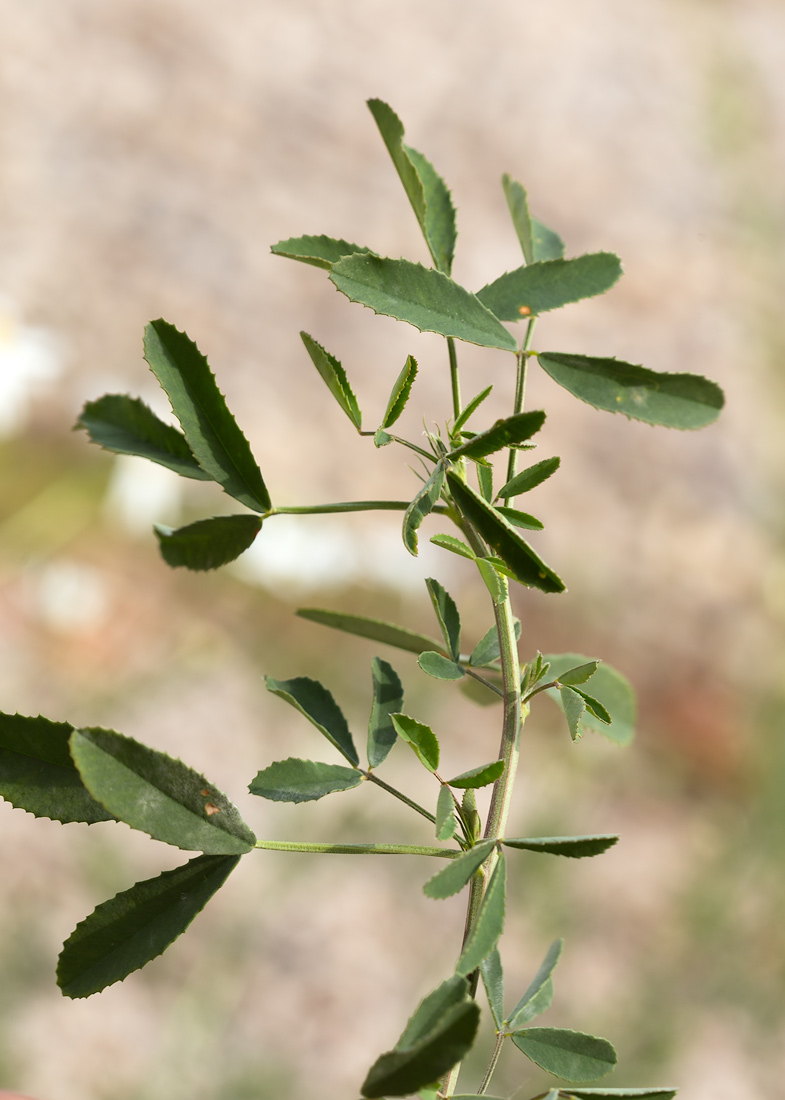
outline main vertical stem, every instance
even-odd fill
[[[453,337],[447,337],[447,341],[450,369],[453,410],[453,416],[457,419],[461,412],[461,399],[460,384],[455,343]]]

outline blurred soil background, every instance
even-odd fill
[[[408,352],[422,369],[401,429],[411,436],[450,407],[446,356],[440,341],[348,304],[318,270],[270,256],[269,244],[292,235],[327,232],[390,254],[425,260],[416,225],[363,100],[385,98],[453,189],[460,222],[455,277],[474,289],[520,262],[498,179],[505,170],[526,184],[534,214],[563,234],[569,255],[606,248],[621,254],[627,275],[609,295],[542,319],[534,346],[615,356],[661,370],[702,372],[722,383],[729,403],[718,424],[702,433],[667,433],[596,412],[535,375],[527,405],[549,409],[540,455],[561,454],[561,473],[529,499],[547,528],[534,544],[569,583],[566,597],[521,593],[522,652],[572,650],[609,659],[635,682],[640,700],[639,740],[625,752],[598,738],[572,746],[544,700],[526,727],[521,793],[512,814],[517,832],[621,831],[622,843],[600,859],[575,863],[522,854],[511,878],[516,901],[502,944],[510,997],[517,999],[555,935],[567,936],[549,1022],[610,1036],[621,1054],[613,1085],[681,1084],[683,1100],[749,1100],[785,1089],[785,758],[782,697],[785,595],[783,383],[785,255],[785,7],[777,0],[428,0],[227,0],[0,0],[0,709],[116,728],[184,758],[224,788],[265,838],[430,841],[417,820],[367,786],[311,806],[279,807],[246,794],[248,781],[274,758],[323,754],[316,731],[263,689],[263,675],[318,677],[332,689],[362,740],[375,647],[294,618],[300,604],[352,609],[432,631],[422,577],[437,574],[458,597],[471,644],[491,623],[468,567],[427,545],[416,563],[399,542],[397,517],[271,521],[239,567],[200,577],[167,569],[149,529],[232,509],[215,489],[92,448],[70,429],[83,402],[107,391],[140,394],[163,415],[168,407],[140,358],[143,323],[163,315],[198,341],[251,442],[277,504],[413,494],[416,482],[398,455],[356,438],[313,370],[297,334],[304,328],[342,359],[372,426]],[[452,968],[462,928],[462,901],[431,903],[419,889],[433,868],[417,861],[251,855],[183,938],[146,970],[86,1001],[66,1002],[54,984],[59,944],[100,900],[181,861],[173,851],[119,825],[62,827],[1,805],[0,811],[0,1085],[45,1100],[237,1100],[353,1097],[371,1060],[395,1041],[413,1005]],[[408,689],[407,709],[435,727],[454,773],[493,757],[499,712],[469,706],[451,686],[426,682],[408,655],[388,652]],[[466,396],[494,381],[487,419],[508,409],[513,383],[508,356],[463,350]],[[515,1050],[506,1054],[493,1092],[533,1096],[544,1080]],[[403,749],[395,749],[389,772],[421,783]]]

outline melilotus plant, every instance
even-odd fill
[[[366,764],[334,695],[319,682],[304,675],[266,680],[267,688],[317,727],[336,762],[288,757],[266,764],[250,782],[250,793],[279,802],[303,803],[362,786],[397,798],[422,820],[422,844],[292,843],[257,839],[227,796],[186,764],[112,730],[18,715],[0,718],[0,793],[16,807],[65,823],[117,820],[197,856],[98,905],[65,941],[57,970],[58,985],[68,998],[88,997],[144,966],[176,940],[245,856],[265,849],[338,855],[416,855],[445,864],[422,886],[429,899],[443,899],[467,889],[466,920],[453,971],[415,1009],[396,1042],[373,1062],[359,1091],[367,1099],[417,1094],[422,1100],[486,1095],[502,1049],[509,1044],[556,1080],[538,1094],[546,1098],[672,1098],[673,1087],[584,1087],[612,1072],[618,1058],[610,1041],[580,1031],[531,1024],[551,1003],[562,941],[553,942],[527,988],[505,999],[499,941],[505,921],[506,875],[520,876],[526,858],[597,857],[617,842],[617,835],[509,836],[522,725],[537,697],[547,695],[560,707],[572,742],[591,730],[624,745],[632,739],[636,705],[627,679],[603,663],[577,654],[542,655],[524,631],[526,663],[519,663],[520,622],[513,614],[510,591],[515,583],[558,595],[566,586],[523,537],[543,525],[516,502],[558,472],[558,456],[521,463],[546,418],[543,410],[524,411],[527,370],[537,363],[556,383],[596,409],[671,428],[696,429],[715,421],[724,401],[715,383],[687,373],[659,373],[612,358],[531,349],[538,316],[611,289],[622,273],[618,257],[605,251],[566,259],[560,236],[530,216],[525,188],[506,175],[501,182],[524,262],[473,293],[450,278],[457,227],[450,192],[424,155],[405,144],[402,123],[383,101],[368,104],[425,238],[432,266],[381,256],[371,249],[325,236],[303,236],[279,242],[272,252],[320,268],[348,300],[445,338],[451,401],[415,441],[395,432],[420,368],[413,357],[391,368],[392,387],[385,411],[364,418],[343,365],[310,334],[301,333],[304,348],[330,394],[371,449],[397,445],[420,465],[409,499],[275,504],[246,439],[229,410],[203,354],[189,337],[161,319],[147,325],[143,356],[166,393],[182,430],[163,422],[138,398],[111,394],[86,404],[77,422],[95,443],[114,453],[142,456],[189,478],[215,482],[246,510],[199,520],[178,529],[155,527],[163,558],[169,566],[210,571],[236,559],[278,515],[400,511],[404,549],[416,556],[420,529],[427,518],[436,547],[472,562],[487,593],[489,630],[465,648],[457,604],[436,578],[425,581],[437,628],[433,637],[372,617],[307,607],[297,613],[311,623],[368,639],[413,657],[424,675],[461,686],[470,699],[499,702],[501,740],[497,758],[480,746],[476,767],[454,776],[449,745],[405,705],[400,677],[385,657],[373,656]],[[490,424],[482,417],[491,384],[463,404],[456,345],[462,341],[488,349],[490,378],[510,393],[509,415]],[[379,775],[399,738],[433,778],[432,797],[424,806]],[[459,1091],[460,1067],[480,1028],[480,981],[496,1042],[485,1074]],[[477,813],[476,790],[492,787],[486,821]],[[525,324],[522,340],[507,324]]]

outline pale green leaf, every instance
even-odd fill
[[[502,177],[502,185],[509,210],[527,265],[534,261],[534,254],[531,219],[528,207],[527,193],[521,184],[505,173]]]
[[[501,1030],[504,1020],[504,995],[503,972],[499,949],[495,947],[486,957],[480,965],[480,971],[491,1011],[496,1027]]]
[[[483,667],[491,664],[500,658],[500,645],[497,627],[493,625],[475,647],[470,657],[470,664],[474,667]],[[516,641],[521,638],[521,620],[514,616],[513,627]]]
[[[396,1049],[405,1049],[418,1042],[429,1034],[448,1010],[464,1002],[468,996],[469,989],[467,980],[459,975],[452,975],[431,993],[426,996],[407,1022],[406,1026],[396,1045]]]
[[[463,679],[465,671],[459,664],[447,657],[435,651],[424,651],[418,658],[418,664],[422,671],[436,679],[452,681]]]
[[[355,395],[349,383],[343,365],[320,344],[305,332],[301,330],[300,335],[304,345],[315,367],[340,406],[358,430],[362,428],[362,415]]]
[[[505,1022],[510,1028],[515,1029],[530,1021],[550,1007],[553,995],[553,985],[551,977],[562,952],[564,941],[560,938],[551,944],[534,978]]]
[[[404,714],[392,714],[391,718],[398,735],[411,746],[418,758],[429,771],[435,772],[439,763],[439,742],[430,727]]]
[[[367,749],[369,768],[376,768],[385,760],[395,743],[397,736],[390,715],[401,711],[404,695],[400,679],[390,664],[375,656],[371,663],[372,673],[373,701],[369,721]]]
[[[339,239],[331,238],[324,235],[313,236],[306,235],[300,237],[283,240],[271,246],[271,253],[318,267],[329,271],[333,263],[345,256],[357,253],[367,253],[370,249]]]
[[[457,827],[457,821],[455,809],[455,800],[448,786],[441,784],[437,800],[435,828],[437,839],[443,841],[450,840],[455,834]]]
[[[523,318],[560,308],[567,304],[602,294],[611,288],[620,278],[622,270],[618,257],[610,253],[601,252],[581,256],[569,260],[559,259],[534,263],[520,267],[503,275],[477,292],[477,298],[502,321],[519,321]]]
[[[395,423],[402,413],[410,395],[411,389],[417,374],[417,361],[410,355],[407,359],[405,364],[392,389],[382,423],[382,429],[389,428]]]
[[[610,725],[612,721],[610,714],[597,699],[591,696],[579,687],[574,687],[573,690],[577,692],[584,701],[587,711],[596,719],[605,725]]]
[[[239,514],[207,518],[175,530],[161,525],[154,526],[162,556],[170,567],[185,567],[193,571],[204,571],[216,569],[236,559],[252,545],[262,526],[262,520],[256,515]]]
[[[295,611],[298,616],[331,628],[386,644],[396,648],[417,654],[427,650],[439,649],[441,643],[433,638],[384,621],[367,617],[322,609],[302,608]]]
[[[581,719],[581,729],[600,733],[619,745],[627,745],[633,740],[636,720],[636,702],[634,690],[629,680],[609,664],[602,662],[592,678],[592,696],[606,709],[613,723],[609,726],[599,721],[589,710],[585,711]],[[556,655],[550,654],[543,659],[550,664],[550,675],[556,680],[562,672],[579,664],[587,662],[588,658],[579,654],[569,653]],[[561,707],[561,700],[557,689],[551,689],[546,693]]]
[[[289,703],[302,713],[335,747],[352,765],[358,766],[359,758],[349,728],[343,713],[330,692],[318,681],[304,677],[297,677],[283,682],[267,676],[265,682],[267,689]]]
[[[476,558],[474,551],[464,542],[456,537],[445,534],[438,534],[431,537],[430,542],[440,547],[465,558],[472,560]]]
[[[424,884],[423,890],[426,896],[435,899],[443,899],[458,893],[466,886],[488,857],[497,843],[493,840],[483,840],[453,860]]]
[[[317,800],[331,793],[352,789],[362,783],[363,775],[359,770],[337,765],[292,758],[273,763],[259,772],[249,786],[250,793],[270,800],[297,803]]]
[[[456,972],[467,976],[472,973],[495,947],[503,930],[506,904],[506,862],[504,856],[500,853],[483,896],[477,917],[456,967]]]
[[[512,1041],[523,1053],[544,1070],[564,1080],[578,1082],[594,1080],[612,1071],[617,1061],[616,1051],[607,1040],[571,1030],[558,1028],[528,1028],[512,1034]]]
[[[504,769],[504,760],[496,760],[490,763],[471,769],[447,781],[449,786],[461,789],[477,789],[494,783],[502,776]]]
[[[559,234],[545,225],[536,218],[532,218],[533,259],[537,262],[562,259],[565,252],[565,245]]]
[[[577,741],[581,735],[580,720],[586,708],[586,704],[580,693],[569,687],[559,687],[559,694],[572,741]]]

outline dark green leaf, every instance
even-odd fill
[[[449,651],[457,662],[460,652],[460,638],[461,626],[460,617],[454,600],[438,581],[432,578],[427,578],[425,583],[443,636]]]
[[[553,985],[551,976],[559,960],[563,947],[564,939],[558,939],[551,944],[535,976],[506,1022],[513,1030],[530,1021],[550,1007],[553,995]]]
[[[458,893],[465,887],[493,850],[496,842],[492,840],[483,840],[456,858],[425,883],[423,889],[426,896],[436,899],[443,899]]]
[[[450,840],[455,834],[457,827],[457,823],[454,798],[448,786],[442,784],[439,791],[437,802],[435,827],[437,840],[445,841]]]
[[[393,646],[393,647],[417,654],[427,650],[438,649],[441,643],[433,638],[387,622],[362,616],[321,609],[302,608],[295,611],[298,616],[331,628]]]
[[[467,442],[450,452],[449,457],[453,460],[459,457],[466,457],[476,460],[505,448],[514,446],[523,442],[540,430],[545,420],[545,413],[541,411],[531,411],[516,414],[508,418],[498,420],[490,429],[475,436]]]
[[[267,512],[271,506],[269,495],[248,443],[229,410],[206,360],[197,347],[186,335],[161,319],[148,323],[145,330],[144,357],[168,396],[174,413],[180,422],[186,439],[199,465],[230,495],[256,512]]]
[[[439,742],[430,727],[404,714],[392,714],[391,718],[398,735],[410,745],[419,759],[429,771],[435,772],[439,763]]]
[[[408,1021],[405,1029],[396,1044],[395,1049],[405,1049],[426,1038],[448,1010],[466,1001],[468,994],[468,981],[459,975],[452,975],[431,993],[425,997]]]
[[[358,430],[362,428],[362,415],[355,395],[349,383],[343,365],[321,345],[308,334],[301,330],[300,335],[306,349],[315,367],[340,406]]]
[[[114,819],[103,806],[93,798],[83,783],[70,755],[69,740],[74,728],[70,723],[53,722],[45,718],[1,713],[0,718],[0,795],[14,806],[37,816],[66,823],[75,821],[91,823]]]
[[[475,396],[466,406],[456,419],[452,431],[453,435],[457,434],[460,430],[468,421],[471,416],[485,399],[489,396],[493,388],[491,384]]]
[[[519,321],[523,318],[559,308],[567,304],[602,294],[612,287],[620,278],[622,270],[618,257],[610,253],[601,252],[581,256],[570,260],[559,259],[534,263],[507,273],[477,292],[477,298],[502,321]]]
[[[497,760],[465,772],[447,781],[449,786],[461,789],[477,789],[494,783],[504,773],[504,760]]]
[[[585,711],[581,720],[583,731],[599,732],[619,745],[627,745],[633,740],[636,720],[636,707],[635,692],[629,680],[611,666],[604,662],[598,668],[592,679],[592,695],[608,712],[612,720],[612,726],[605,725],[589,711]],[[550,674],[555,680],[564,671],[589,659],[579,654],[548,655],[544,658],[550,665]],[[551,689],[546,693],[561,707],[561,700],[557,689]]]
[[[474,551],[465,543],[461,540],[453,536],[445,534],[439,534],[431,537],[430,542],[453,553],[473,561],[476,557]]]
[[[176,530],[160,525],[155,525],[154,529],[163,559],[172,567],[183,566],[194,571],[204,571],[218,568],[236,559],[251,546],[262,527],[262,521],[258,516],[241,514],[215,517],[198,521]]]
[[[373,698],[368,731],[367,754],[370,769],[377,767],[385,760],[395,743],[397,736],[390,715],[401,711],[404,695],[400,679],[390,664],[375,656],[371,664],[372,674]]]
[[[599,660],[592,660],[570,669],[560,674],[557,678],[560,684],[574,687],[582,684],[586,682],[593,676],[600,664]]]
[[[476,920],[457,965],[456,972],[467,976],[474,971],[494,948],[503,930],[506,904],[506,862],[504,856],[500,853],[485,891]]]
[[[564,243],[560,236],[537,219],[532,217],[533,258],[537,262],[559,259],[564,258],[565,248]]]
[[[586,708],[585,701],[580,693],[569,687],[559,687],[559,693],[563,710],[572,740],[577,741],[581,735],[580,720]]]
[[[422,671],[436,679],[452,681],[463,679],[466,671],[456,662],[435,651],[424,651],[418,658],[418,664]]]
[[[532,515],[510,507],[502,506],[497,506],[497,511],[514,526],[522,529],[533,530],[542,530],[544,525]]]
[[[402,259],[396,260],[367,254],[346,257],[333,266],[329,277],[335,286],[351,300],[371,308],[375,313],[390,316],[413,325],[420,331],[431,331],[479,345],[515,352],[518,343],[494,315],[475,296],[442,273]]]
[[[485,541],[494,549],[513,572],[520,583],[548,592],[563,592],[565,587],[560,579],[535,553],[503,516],[476,493],[451,470],[447,478],[453,498],[460,511],[476,528]]]
[[[360,771],[342,766],[293,758],[274,763],[259,772],[249,786],[250,793],[272,800],[297,803],[317,800],[331,793],[352,789],[362,782],[363,776]]]
[[[271,246],[271,253],[303,262],[329,271],[333,263],[345,256],[357,253],[364,253],[371,250],[340,239],[335,239],[324,235],[312,236],[307,235],[299,237],[286,239]]]
[[[486,957],[480,965],[480,971],[496,1027],[501,1030],[504,1019],[504,993],[502,964],[498,948],[495,947]]]
[[[70,752],[85,785],[93,796],[113,815],[133,828],[143,831],[155,839],[181,848],[216,855],[244,854],[252,849],[256,839],[231,802],[201,775],[180,761],[111,730],[86,728],[74,730],[70,739]]]
[[[598,700],[588,694],[580,688],[576,687],[572,689],[577,692],[584,701],[587,710],[599,721],[606,725],[610,725],[612,721],[610,714],[602,705]]]
[[[567,837],[505,838],[500,842],[508,847],[576,858],[580,858],[594,856],[602,853],[617,843],[619,837],[615,834],[596,834],[592,835]]]
[[[510,213],[527,265],[535,261],[532,236],[532,226],[528,206],[527,193],[521,184],[511,178],[508,174],[503,174],[502,179],[502,184]]]
[[[658,373],[640,366],[612,359],[548,352],[538,356],[540,364],[553,380],[583,401],[598,409],[622,413],[629,418],[656,425],[685,430],[701,428],[715,421],[724,404],[724,394],[715,383],[697,375],[682,373]]]
[[[492,626],[473,650],[470,659],[470,664],[474,667],[480,667],[487,666],[500,658],[500,647],[497,627]],[[516,617],[513,622],[516,641],[521,637],[521,621]]]
[[[418,492],[404,514],[402,530],[403,541],[407,549],[413,556],[417,556],[418,550],[418,531],[425,517],[433,510],[439,499],[444,481],[444,467],[440,461],[435,467],[431,475]]]
[[[617,1056],[613,1047],[607,1040],[582,1033],[560,1028],[528,1028],[512,1035],[513,1043],[538,1066],[564,1080],[578,1082],[589,1081],[603,1076],[610,1072],[616,1064]]]
[[[268,676],[264,678],[267,689],[289,703],[302,713],[338,750],[352,765],[359,765],[359,758],[350,731],[343,713],[330,692],[318,681],[304,677],[297,677],[283,682]]]
[[[382,423],[382,428],[389,428],[395,423],[402,413],[410,395],[411,389],[417,374],[417,361],[410,355],[407,359],[405,364],[392,389]]]
[[[574,1097],[578,1100],[673,1100],[679,1090],[670,1087],[640,1088],[607,1088],[599,1087],[575,1089],[571,1087],[569,1091],[569,1096]]]
[[[560,457],[553,457],[541,461],[529,467],[515,476],[499,490],[498,496],[504,498],[513,497],[528,491],[540,484],[548,478],[560,467]]]
[[[63,994],[71,998],[83,998],[102,990],[144,966],[159,955],[182,933],[226,880],[239,861],[239,855],[200,855],[181,867],[165,872],[156,878],[140,882],[97,907],[74,931],[65,943],[59,959],[57,979]]]
[[[143,457],[169,468],[182,476],[202,480],[211,480],[210,475],[200,468],[182,432],[164,422],[140,399],[124,395],[105,395],[99,399],[86,403],[75,426],[87,430],[91,441],[114,453]]]

